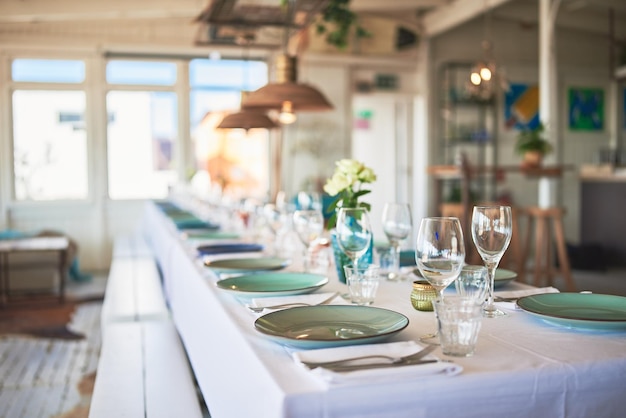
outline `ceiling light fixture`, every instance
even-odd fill
[[[251,93],[242,104],[242,108],[249,109],[276,110],[280,112],[279,121],[284,124],[295,123],[297,112],[306,111],[323,111],[332,110],[333,106],[319,90],[309,84],[297,82],[297,57],[286,54],[289,31],[289,27],[285,26],[284,47],[285,52],[277,57],[275,64],[276,75],[275,82],[270,83]],[[293,11],[292,0],[288,2],[288,22],[290,21],[289,14]]]
[[[272,129],[279,126],[265,114],[263,110],[253,109],[240,109],[238,112],[232,113],[225,116],[216,128],[219,129],[245,129],[246,131],[250,129]],[[242,38],[241,42],[244,46],[245,74],[243,78],[244,80],[248,78],[248,47],[253,40],[255,35],[251,34]],[[249,93],[242,89],[241,96],[241,102],[243,102]]]
[[[485,7],[484,39],[481,44],[483,51],[483,59],[477,62],[471,69],[468,86],[468,90],[471,96],[479,100],[491,100],[496,92],[498,88],[502,90],[508,90],[508,85],[503,69],[497,66],[493,57],[493,45],[491,41],[491,12]]]

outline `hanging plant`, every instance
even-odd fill
[[[326,6],[321,10],[321,17],[316,23],[316,31],[318,35],[325,35],[325,39],[327,43],[341,49],[345,49],[349,43],[352,28],[354,28],[354,34],[357,39],[370,37],[371,33],[358,24],[358,15],[349,9],[350,0],[330,0]],[[283,6],[287,5],[290,0],[281,0]]]

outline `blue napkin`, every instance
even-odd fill
[[[259,244],[247,243],[224,243],[222,244],[214,244],[199,246],[197,249],[198,253],[202,255],[208,255],[229,253],[254,252],[263,251],[263,246]]]
[[[213,224],[202,220],[197,218],[190,218],[188,219],[173,220],[175,224],[178,229],[209,229],[214,230],[219,229],[219,225]]]

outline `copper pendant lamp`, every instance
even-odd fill
[[[311,85],[297,82],[297,57],[286,54],[289,31],[286,26],[284,38],[284,53],[278,56],[276,60],[276,81],[268,84],[253,92],[242,102],[242,109],[279,110],[279,122],[286,124],[296,122],[296,112],[303,111],[325,111],[334,109],[331,104],[321,92]],[[288,14],[293,12],[292,0],[288,1]]]
[[[297,58],[283,54],[277,57],[276,64],[277,73],[276,76],[276,82],[268,84],[249,94],[242,104],[242,108],[249,109],[277,110],[288,112],[311,111],[321,111],[332,110],[333,107],[323,94],[313,86],[303,83],[297,83]]]
[[[215,128],[220,129],[245,129],[245,130],[258,128],[267,129],[272,129],[277,127],[278,125],[265,114],[261,111],[243,109],[238,112],[229,114],[223,118],[219,125]]]

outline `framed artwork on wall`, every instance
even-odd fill
[[[519,83],[510,83],[509,90],[505,93],[504,102],[504,114],[505,128],[507,129],[526,130],[524,129],[533,130],[539,126],[539,86]]]
[[[604,121],[605,117],[604,112],[604,90],[600,88],[591,88],[571,87],[568,91],[568,117],[570,130],[575,131],[600,131],[604,129]]]

